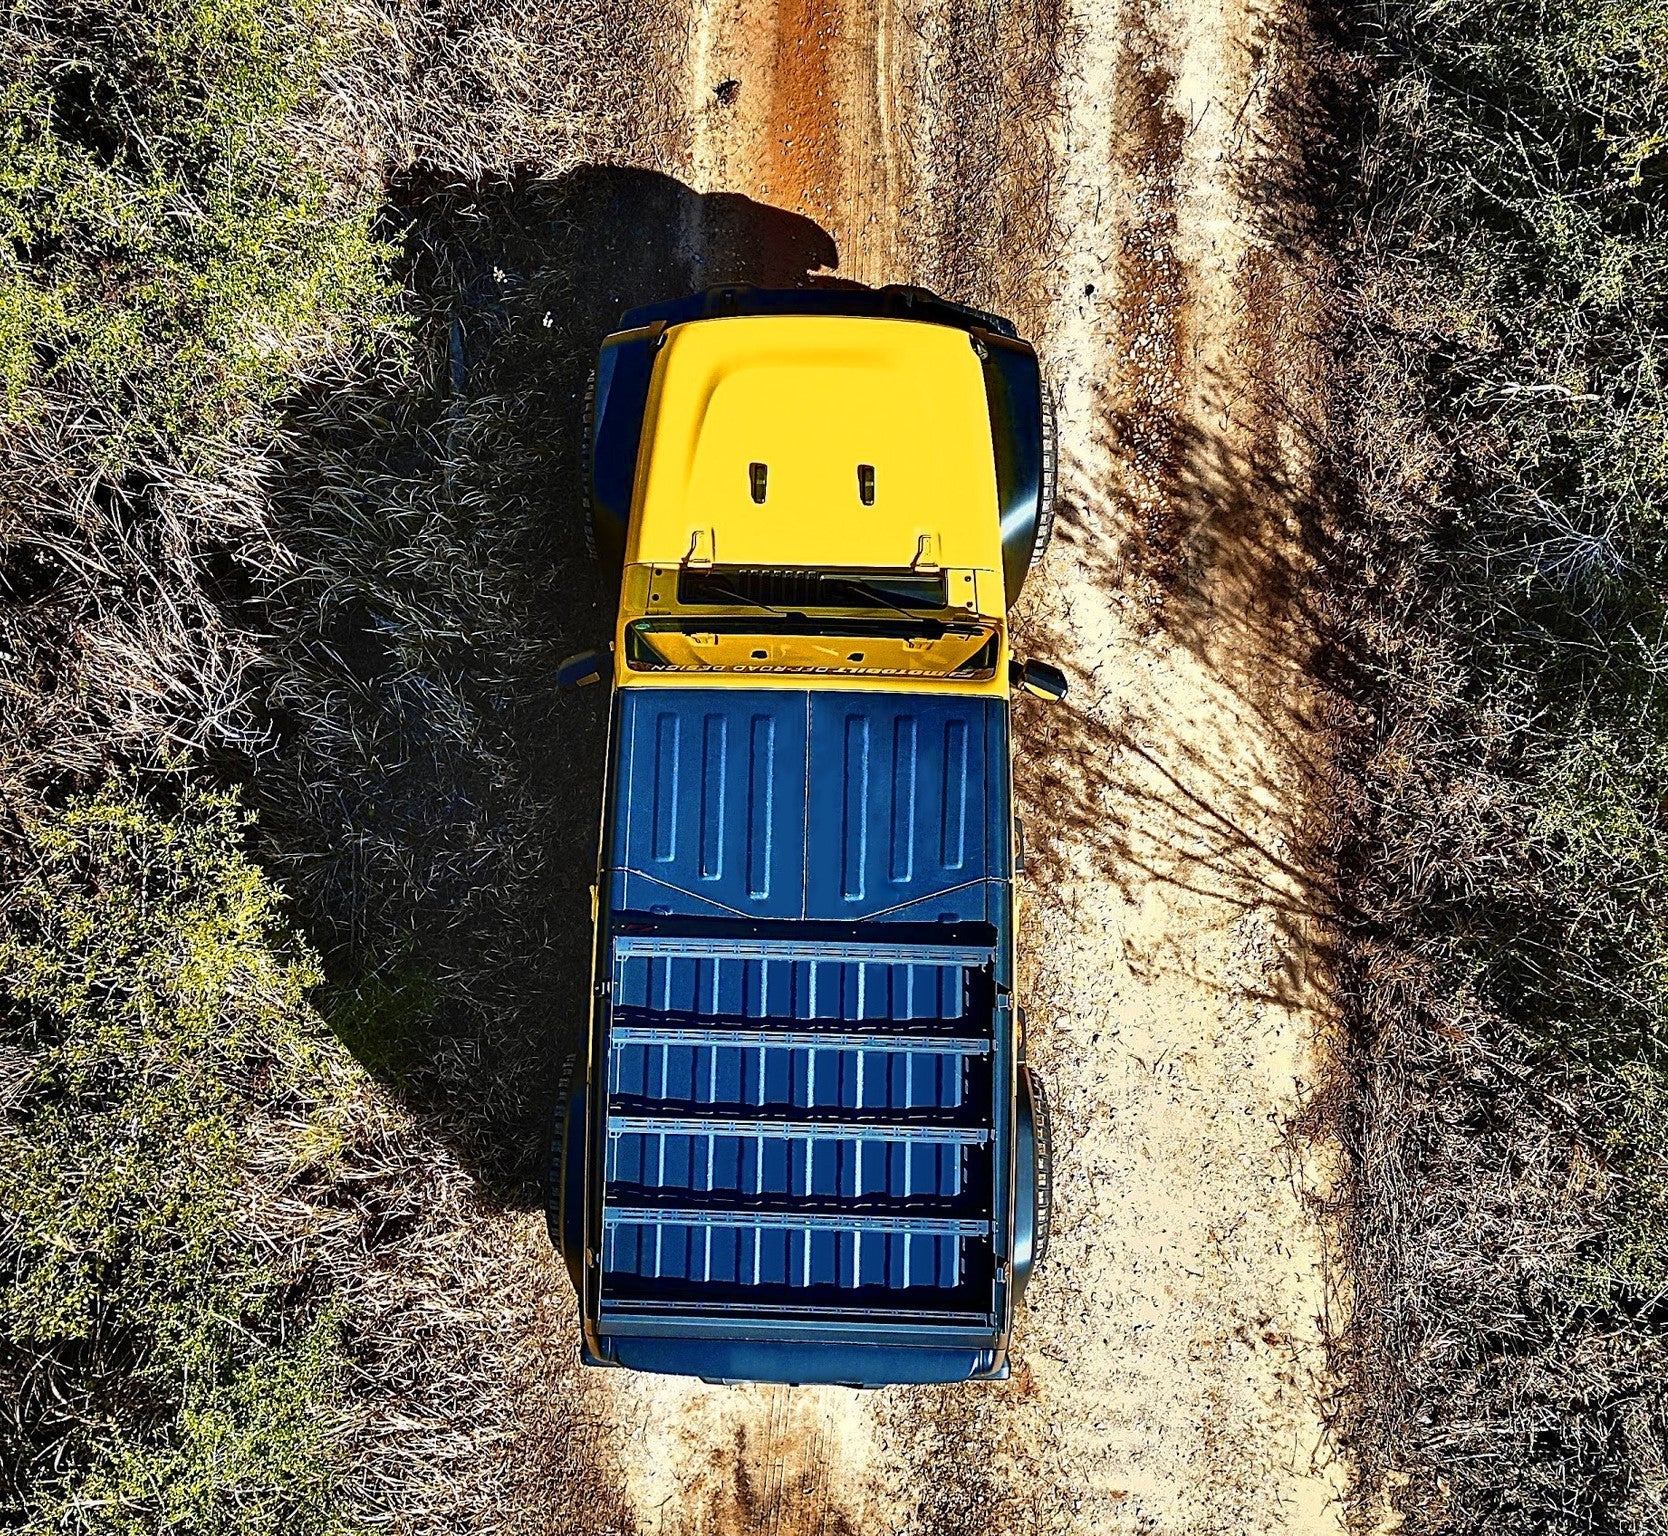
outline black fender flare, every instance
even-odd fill
[[[666,324],[660,322],[608,336],[602,345],[586,401],[584,429],[582,479],[586,490],[589,545],[605,575],[617,579],[624,563],[625,546],[655,355]]]
[[[995,466],[1006,604],[1013,606],[1029,573],[1040,559],[1052,532],[1057,467],[1052,403],[1034,350],[1024,342],[985,332],[974,337],[984,376]]]

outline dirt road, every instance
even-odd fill
[[[702,194],[735,193],[810,219],[831,237],[839,277],[919,283],[1011,314],[1039,343],[1060,400],[1065,500],[1053,551],[1019,613],[1023,643],[1071,672],[1070,704],[1021,712],[1021,787],[1035,855],[1025,899],[1021,975],[1036,1061],[1053,1087],[1058,1169],[1054,1247],[1018,1321],[1014,1380],[999,1387],[858,1394],[832,1389],[718,1388],[541,1363],[535,1389],[567,1402],[552,1432],[563,1477],[584,1466],[586,1523],[656,1533],[962,1531],[1309,1533],[1341,1529],[1344,1474],[1327,1443],[1323,1317],[1336,1298],[1309,1198],[1326,1187],[1326,1149],[1301,1130],[1331,1020],[1318,886],[1304,838],[1321,814],[1301,596],[1309,469],[1302,445],[1319,373],[1304,340],[1321,270],[1276,230],[1283,155],[1269,121],[1286,66],[1277,0],[1057,0],[1002,7],[884,0],[688,0],[681,126],[655,166]],[[692,282],[723,278],[721,246],[695,198],[676,237]],[[573,1335],[559,1274],[529,1222],[523,1262],[540,1281],[560,1351]],[[568,1488],[550,1487],[552,1527],[562,1529]]]

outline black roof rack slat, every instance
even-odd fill
[[[991,947],[946,944],[873,942],[652,934],[617,934],[612,941],[615,959],[630,957],[668,958],[789,960],[797,962],[830,961],[841,963],[869,962],[945,966],[988,966],[994,958]]]
[[[966,1237],[988,1236],[992,1227],[989,1220],[931,1215],[883,1215],[857,1211],[757,1211],[695,1207],[653,1207],[607,1206],[603,1218],[609,1225],[747,1227],[799,1230],[847,1231],[915,1236]]]
[[[690,1025],[614,1024],[610,1031],[611,1045],[847,1050],[888,1054],[986,1055],[992,1048],[991,1038],[962,1035],[899,1033],[896,1024],[884,1032],[835,1028],[821,1029],[803,1027],[810,1021],[788,1021],[797,1027],[771,1027],[758,1020],[747,1020],[734,1026],[716,1020]]]

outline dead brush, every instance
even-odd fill
[[[251,455],[226,476],[200,479],[165,464],[135,462],[112,477],[72,435],[47,425],[14,434],[0,472],[0,586],[0,640],[10,661],[0,685],[0,786],[20,801],[58,775],[84,776],[123,760],[144,760],[158,751],[257,750],[263,738],[248,678],[258,647],[223,588],[227,576],[253,567],[264,538],[260,458]]]
[[[1590,153],[1599,120],[1607,142],[1641,144],[1662,131],[1668,99],[1651,44],[1661,27],[1648,5],[1612,7],[1599,63],[1584,16],[1462,5],[1439,18],[1391,3],[1357,10],[1360,45],[1376,65],[1352,217],[1333,456],[1349,508],[1333,558],[1332,612],[1371,711],[1341,788],[1354,818],[1342,855],[1354,924],[1347,936],[1346,998],[1353,1026],[1342,1123],[1351,1166],[1340,1212],[1355,1305],[1338,1349],[1353,1389],[1344,1424],[1361,1473],[1359,1516],[1377,1520],[1389,1505],[1409,1532],[1656,1533],[1668,1530],[1667,1119],[1664,1115],[1668,857],[1662,810],[1668,775],[1660,688],[1663,579],[1662,381],[1653,363],[1668,333],[1662,188]]]

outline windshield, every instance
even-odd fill
[[[949,622],[923,617],[879,615],[871,619],[760,612],[755,615],[683,616],[635,620],[626,627],[626,661],[635,670],[845,673],[986,679],[994,674],[999,646],[995,624],[971,618]]]

